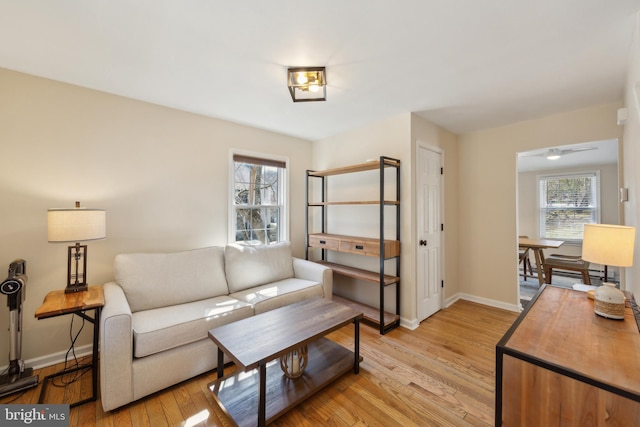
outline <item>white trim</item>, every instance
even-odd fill
[[[499,301],[493,300],[472,295],[464,293],[457,293],[457,294],[447,299],[446,302],[445,307],[449,307],[454,303],[461,299],[485,305],[492,307],[514,312],[518,313],[521,312],[520,304],[510,304]]]
[[[64,362],[67,350],[50,354],[30,359],[24,361],[25,366],[35,369],[39,369]],[[75,354],[77,359],[87,356],[91,356],[93,351],[93,344],[86,344],[88,345],[80,346],[75,348]],[[3,372],[8,369],[8,365],[0,366],[0,372]],[[72,361],[73,359],[68,358],[68,361]]]
[[[411,330],[416,330],[419,326],[419,322],[415,319],[410,319],[402,318],[401,316],[400,325],[402,327]]]

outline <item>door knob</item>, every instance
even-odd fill
[[[420,246],[427,246],[427,240],[420,240],[419,243]]]

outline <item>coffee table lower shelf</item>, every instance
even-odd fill
[[[279,358],[267,363],[266,412],[266,423],[271,422],[312,395],[335,379],[353,369],[355,356],[353,352],[325,338],[309,343],[309,358],[307,366],[302,377],[295,379],[285,377],[280,367]],[[237,423],[241,427],[258,425],[258,396],[259,370],[237,372],[214,381],[208,385],[216,401],[226,416]]]

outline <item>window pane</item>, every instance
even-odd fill
[[[251,222],[251,209],[236,209],[236,235],[235,237],[236,241],[248,241],[255,240],[255,236],[253,232],[253,228]]]
[[[560,239],[580,240],[583,236],[583,225],[586,223],[596,223],[596,211],[593,209],[554,209],[552,210],[547,210],[545,214],[545,237]]]
[[[272,242],[277,242],[278,240],[280,225],[280,208],[274,209],[266,209],[266,215],[268,219],[267,222],[267,235],[268,239],[267,243]]]
[[[251,157],[242,157],[242,161],[238,161],[241,157],[234,156],[233,168],[234,166],[233,201],[235,213],[234,231],[235,241],[243,241],[255,244],[266,244],[280,241],[282,237],[282,211],[284,207],[282,203],[282,182],[284,169],[277,166],[281,163],[284,167],[284,162],[270,161],[251,163]]]
[[[243,209],[240,208],[236,210],[236,241],[243,241],[257,243],[267,243],[267,224],[265,220],[265,213],[263,209],[257,209],[253,208]]]
[[[564,240],[582,240],[584,224],[598,222],[598,182],[596,173],[587,173],[583,174],[539,177],[540,231],[541,237],[552,238]]]
[[[595,207],[595,177],[567,177],[565,178],[546,179],[545,203],[546,207],[562,207],[566,206],[579,207]]]
[[[235,162],[234,184],[235,196],[235,204],[264,205],[275,205],[279,204],[279,168],[274,167]]]

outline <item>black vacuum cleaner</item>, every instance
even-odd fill
[[[0,293],[7,295],[8,300],[7,305],[10,311],[10,343],[9,366],[7,372],[0,376],[0,397],[37,386],[38,382],[38,376],[33,376],[33,372],[32,368],[25,368],[24,363],[21,359],[22,333],[22,306],[25,296],[25,289],[27,281],[26,268],[26,260],[18,259],[10,264],[9,271],[9,276],[0,285]]]

